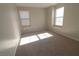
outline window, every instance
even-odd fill
[[[63,7],[56,9],[55,20],[55,24],[53,25],[58,26],[63,26],[63,22],[64,12],[64,7]]]
[[[29,26],[30,24],[30,20],[29,11],[27,10],[19,10],[19,14],[22,26]]]

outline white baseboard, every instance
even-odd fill
[[[79,41],[79,38],[77,38],[68,34],[57,31],[53,30],[52,31],[61,35],[69,38],[74,40]]]

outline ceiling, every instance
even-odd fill
[[[33,7],[46,8],[47,7],[56,5],[58,3],[17,3],[16,6],[21,7]]]

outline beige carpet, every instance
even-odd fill
[[[22,36],[22,39],[24,37],[28,38],[26,37],[32,37],[30,36],[36,35],[39,40],[38,40],[28,43],[21,45],[19,43],[19,45],[16,52],[16,56],[79,56],[79,42],[68,38],[57,34],[56,33],[48,32],[37,32],[33,33],[28,33]],[[37,35],[39,34],[43,34],[44,33],[48,33],[53,35],[49,37],[45,37],[41,38]]]

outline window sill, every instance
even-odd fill
[[[60,30],[64,27],[62,26],[56,26],[56,24],[53,28],[57,30]]]
[[[64,26],[60,26],[54,25],[54,27],[62,28]]]

